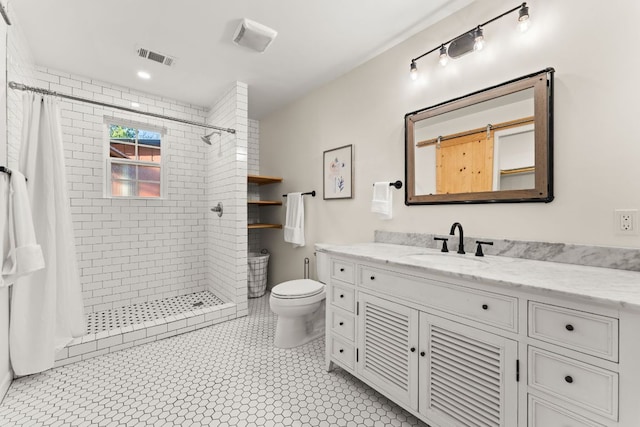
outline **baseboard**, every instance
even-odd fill
[[[0,381],[0,403],[2,402],[9,388],[12,381],[13,375],[13,373],[10,369],[7,373],[6,371],[4,378]]]

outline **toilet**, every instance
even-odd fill
[[[325,288],[328,272],[328,254],[317,252],[316,257],[316,270],[320,281],[308,279],[300,279],[283,282],[272,288],[269,301],[271,310],[278,316],[276,326],[274,345],[280,348],[290,348],[302,345],[324,334],[325,318],[325,301],[326,293]]]

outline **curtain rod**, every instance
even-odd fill
[[[12,89],[24,91],[29,91],[42,94],[55,96],[68,99],[120,110],[129,112],[153,117],[182,123],[227,132],[235,135],[236,130],[231,128],[225,128],[216,126],[173,117],[150,112],[141,111],[136,109],[101,102],[88,99],[60,93],[41,88],[29,86],[11,81],[8,86]]]

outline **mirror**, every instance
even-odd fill
[[[552,84],[554,69],[548,69],[405,115],[405,152],[406,176],[405,205],[459,203],[521,202],[549,202],[553,201],[552,180]]]

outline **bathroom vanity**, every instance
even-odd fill
[[[326,332],[326,363],[329,371],[336,365],[365,382],[433,427],[455,426],[554,427],[640,427],[640,273],[628,271],[495,256],[476,257],[411,246],[376,243],[349,245],[316,245],[317,250],[329,254],[331,274],[327,289]]]

